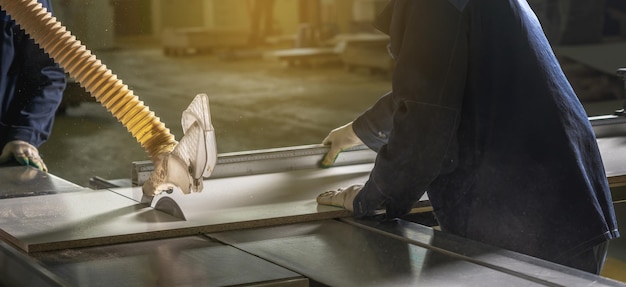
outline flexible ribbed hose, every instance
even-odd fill
[[[121,122],[143,147],[153,160],[161,153],[171,152],[177,143],[174,137],[156,115],[146,107],[130,89],[124,84],[83,45],[40,4],[35,0],[0,0],[0,6],[25,30],[44,51],[48,53],[51,57],[99,102]]]

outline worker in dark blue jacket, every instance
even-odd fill
[[[391,91],[352,122],[331,132],[323,143],[332,145],[322,164],[330,166],[341,149],[364,143],[378,154],[367,183],[321,194],[318,203],[341,206],[353,211],[356,217],[371,216],[384,209],[388,220],[408,213],[415,202],[426,192],[442,230],[468,238],[595,273],[599,273],[606,255],[607,241],[619,236],[608,184],[595,136],[582,106],[563,73],[537,19],[525,0],[392,0],[377,22],[379,29],[390,34],[390,51],[396,63]]]
[[[15,161],[24,165],[30,165],[42,170],[47,171],[46,165],[39,155],[38,147],[47,140],[51,132],[55,113],[61,101],[66,84],[65,73],[56,63],[35,44],[5,12],[1,10],[0,15],[0,138],[0,163]],[[50,12],[51,5],[49,0],[39,0]]]

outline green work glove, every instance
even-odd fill
[[[332,130],[326,138],[321,142],[325,145],[330,145],[330,149],[327,153],[323,159],[321,163],[322,167],[326,168],[333,165],[339,153],[345,150],[356,146],[364,144],[358,137],[355,133],[352,127],[352,121],[350,123]]]
[[[4,146],[0,155],[0,164],[8,162],[13,158],[22,165],[27,165],[32,166],[40,170],[47,172],[47,168],[40,156],[37,148],[27,142],[19,140],[15,140],[9,142]]]

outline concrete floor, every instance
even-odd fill
[[[383,75],[371,74],[365,70],[348,73],[343,67],[335,65],[320,65],[315,68],[290,68],[274,59],[252,57],[236,60],[224,60],[214,55],[200,55],[184,57],[165,57],[159,47],[143,45],[139,47],[125,47],[112,50],[93,52],[155,113],[179,140],[182,135],[180,120],[181,113],[197,93],[207,93],[210,97],[211,111],[216,134],[219,153],[320,143],[330,130],[350,121],[390,89],[390,81]],[[132,161],[148,159],[147,155],[126,129],[102,107],[96,103],[84,103],[77,107],[69,108],[57,117],[51,139],[41,147],[41,152],[51,173],[81,185],[87,185],[89,178],[98,176],[109,179],[129,178]]]
[[[367,70],[348,71],[342,66],[322,63],[314,68],[289,67],[273,58],[248,52],[240,59],[225,59],[219,55],[195,55],[184,57],[166,57],[157,42],[125,38],[115,49],[93,51],[95,55],[121,79],[165,124],[178,139],[182,136],[180,115],[197,93],[207,93],[210,97],[213,122],[216,132],[219,153],[320,143],[330,130],[350,121],[390,89],[391,81],[384,74],[372,74]],[[131,161],[148,160],[147,155],[131,135],[106,109],[94,102],[68,108],[57,116],[50,140],[41,147],[41,152],[51,173],[80,185],[88,185],[89,178],[99,176],[107,179],[130,178]],[[606,83],[606,76],[577,65],[566,64],[565,70],[580,96],[594,100],[584,104],[590,115],[606,114],[622,107],[621,100],[616,101],[614,95],[605,95],[623,87],[619,78],[611,76],[611,83],[589,87],[591,81]],[[596,94],[601,94],[602,101],[598,102]]]

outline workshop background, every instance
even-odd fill
[[[56,16],[159,117],[179,140],[182,135],[180,121],[181,113],[197,93],[208,93],[219,153],[262,149],[320,143],[330,130],[350,121],[391,88],[390,77],[393,65],[387,55],[386,36],[375,31],[371,25],[373,18],[386,4],[386,0],[113,0],[107,1],[53,0]],[[624,107],[624,83],[615,70],[626,65],[626,8],[623,1],[581,0],[529,0],[545,28],[566,73],[590,115],[610,114]],[[50,140],[40,148],[51,174],[88,187],[90,178],[123,179],[130,177],[132,161],[148,160],[148,156],[126,129],[76,83],[71,79]],[[616,259],[606,268],[616,268],[617,272],[602,275],[626,281],[621,271],[626,265]]]
[[[370,22],[386,1],[365,1],[353,8],[352,1],[308,1],[287,0],[257,1],[273,8],[270,25],[266,28],[265,13],[253,24],[254,0],[185,0],[183,5],[178,1],[123,0],[107,1],[64,0],[53,3],[57,17],[160,118],[179,140],[182,135],[180,115],[197,93],[209,94],[219,153],[320,143],[330,130],[348,122],[390,89],[389,69],[357,67],[349,73],[338,55],[325,53],[326,49],[341,45],[339,38],[352,35],[360,35],[366,38],[371,34],[386,37],[375,32]],[[52,174],[86,186],[90,177],[97,176],[109,179],[130,178],[131,162],[148,159],[147,154],[121,124],[75,83],[70,85],[65,94],[65,101],[56,119],[52,137],[40,150]],[[311,57],[297,62],[293,66],[273,55],[278,51],[288,51],[293,48],[312,48]],[[386,39],[374,38],[374,42],[381,42],[368,58],[390,61],[386,48]],[[252,36],[250,26],[260,26],[259,36]]]

